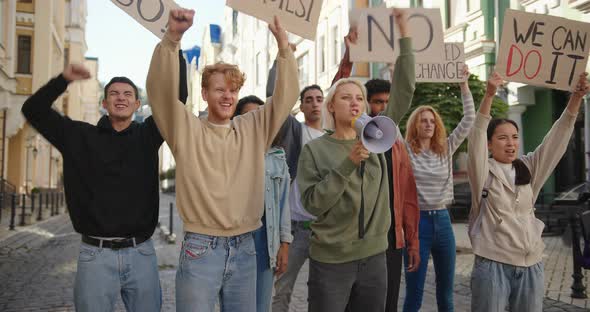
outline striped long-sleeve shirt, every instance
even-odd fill
[[[460,122],[449,136],[447,142],[448,145],[447,154],[442,158],[429,150],[424,150],[417,154],[414,153],[408,143],[406,142],[407,147],[410,157],[416,182],[418,197],[418,203],[420,210],[431,210],[444,209],[452,202],[454,197],[453,188],[452,163],[452,156],[456,150],[467,137],[475,119],[475,111],[474,102],[470,92],[462,95],[464,115]]]

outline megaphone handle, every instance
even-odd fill
[[[364,180],[365,162],[364,160],[360,162],[360,164],[359,173],[361,177],[361,201],[359,214],[358,225],[359,239],[363,239],[365,234],[364,221],[364,188],[363,190]]]

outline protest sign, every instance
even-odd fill
[[[277,16],[285,30],[310,40],[315,41],[316,33],[323,0],[266,0],[262,1],[258,0],[227,0],[226,5],[238,11],[255,17],[270,23],[273,21],[274,16]]]
[[[172,0],[110,0],[116,5],[154,34],[159,38],[163,38],[166,31],[169,14],[169,10],[181,8]]]
[[[398,40],[400,35],[392,15],[392,9],[386,8],[368,8],[366,9],[356,9],[350,12],[351,25],[357,25],[358,39],[357,44],[351,46],[350,57],[352,62],[394,62],[399,54]],[[406,9],[408,22],[408,34],[412,39],[414,51],[417,62],[444,62],[444,56],[441,52],[444,48],[444,39],[440,9],[433,9],[414,8]]]
[[[436,63],[432,62],[416,63],[415,69],[417,82],[464,82],[468,77],[463,77],[463,71],[465,64],[465,60],[464,47],[463,43],[449,42],[444,44],[444,54],[445,61]]]
[[[559,17],[524,12],[513,10],[506,10],[497,61],[496,70],[506,80],[555,89],[571,91],[577,82],[578,76],[585,71],[588,60],[590,45],[588,41],[590,30],[590,24],[574,21]]]

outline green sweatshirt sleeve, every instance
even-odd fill
[[[410,37],[406,37],[399,39],[400,54],[396,61],[393,74],[388,105],[386,109],[382,114],[392,119],[397,124],[398,124],[411,106],[413,96],[415,88],[415,58],[412,49],[412,42]]]
[[[305,145],[300,156],[298,166],[297,180],[301,194],[301,202],[304,208],[310,213],[315,216],[322,215],[331,209],[339,200],[350,180],[351,175],[358,168],[348,157],[337,167],[330,170],[328,174],[322,177],[317,169],[313,153],[309,145]]]

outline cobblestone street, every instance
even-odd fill
[[[17,232],[0,232],[0,262],[0,311],[74,311],[73,302],[73,287],[80,236],[74,232],[67,214],[62,214],[32,226],[17,228]],[[571,281],[571,249],[564,245],[559,237],[546,238],[547,248],[545,260],[546,278],[546,295],[544,311],[590,311],[590,300],[572,300],[569,296]],[[157,230],[153,238],[156,243],[163,294],[163,311],[174,311],[174,285],[175,271],[182,238],[182,228],[178,216],[174,214],[174,231],[177,237],[176,244],[167,244],[161,236],[161,230]],[[469,311],[470,302],[469,279],[473,258],[465,235],[461,234],[464,229],[464,225],[455,225],[458,249],[455,284],[455,311]],[[307,290],[306,283],[308,272],[306,264],[297,281],[291,305],[290,311],[307,311]],[[434,270],[430,266],[422,311],[436,311]],[[160,221],[168,227],[169,219],[169,203],[175,199],[168,195],[162,195]],[[400,298],[400,308],[404,295],[404,285],[402,284]],[[116,311],[124,311],[122,304],[119,300]],[[587,286],[590,281],[587,276],[584,281]]]

